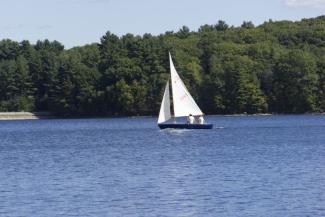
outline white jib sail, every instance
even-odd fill
[[[188,114],[197,115],[203,115],[202,111],[200,109],[188,91],[178,74],[174,66],[170,53],[169,52],[170,68],[171,74],[172,92],[173,98],[174,112],[174,116],[177,117],[182,117],[190,115]]]
[[[170,102],[169,85],[169,81],[168,81],[165,88],[163,99],[161,104],[159,116],[158,121],[158,123],[162,123],[170,119],[171,118],[170,107]]]

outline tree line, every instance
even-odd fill
[[[156,36],[149,34],[138,36],[127,34],[120,37],[110,32],[106,33],[99,42],[66,50],[59,41],[42,40],[32,44],[28,41],[17,42],[7,39],[0,41],[0,111],[47,111],[59,115],[157,115],[166,82],[169,78],[168,51],[172,54],[175,66],[187,87],[202,109],[207,114],[266,113],[300,113],[325,111],[325,16],[295,22],[270,20],[256,27],[252,22],[245,22],[239,27],[230,26],[222,20],[213,25],[203,25],[195,32],[184,26],[176,32],[169,32]]]

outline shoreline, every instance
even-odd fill
[[[44,119],[48,119],[57,118],[49,113],[43,112],[0,112],[0,120],[35,120]]]
[[[82,119],[103,118],[145,118],[158,117],[156,116],[145,115],[141,116],[142,115],[134,116],[125,116],[119,115],[113,116],[106,115],[108,116],[83,116],[79,115],[62,116],[54,115],[50,113],[46,112],[0,112],[0,121],[13,120],[30,120],[51,119]],[[267,113],[262,113],[258,114],[221,114],[207,115],[205,116],[233,117],[240,116],[238,117],[253,116],[265,116],[286,115],[325,115],[325,113],[313,113],[291,114],[287,114]]]

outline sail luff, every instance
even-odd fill
[[[161,105],[160,110],[158,121],[158,123],[162,123],[165,122],[171,118],[170,107],[170,102],[169,85],[169,81],[167,81],[165,89],[164,94]]]
[[[173,103],[174,109],[174,116],[177,117],[182,117],[190,115],[188,114],[197,115],[203,115],[203,113],[195,102],[181,79],[178,74],[174,66],[171,55],[169,52],[170,69],[172,86]]]

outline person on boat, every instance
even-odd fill
[[[198,120],[198,124],[204,124],[205,120],[204,122],[204,119],[202,114],[201,116],[199,116]]]
[[[188,119],[188,124],[194,124],[195,120],[194,116],[191,114],[189,114]]]

